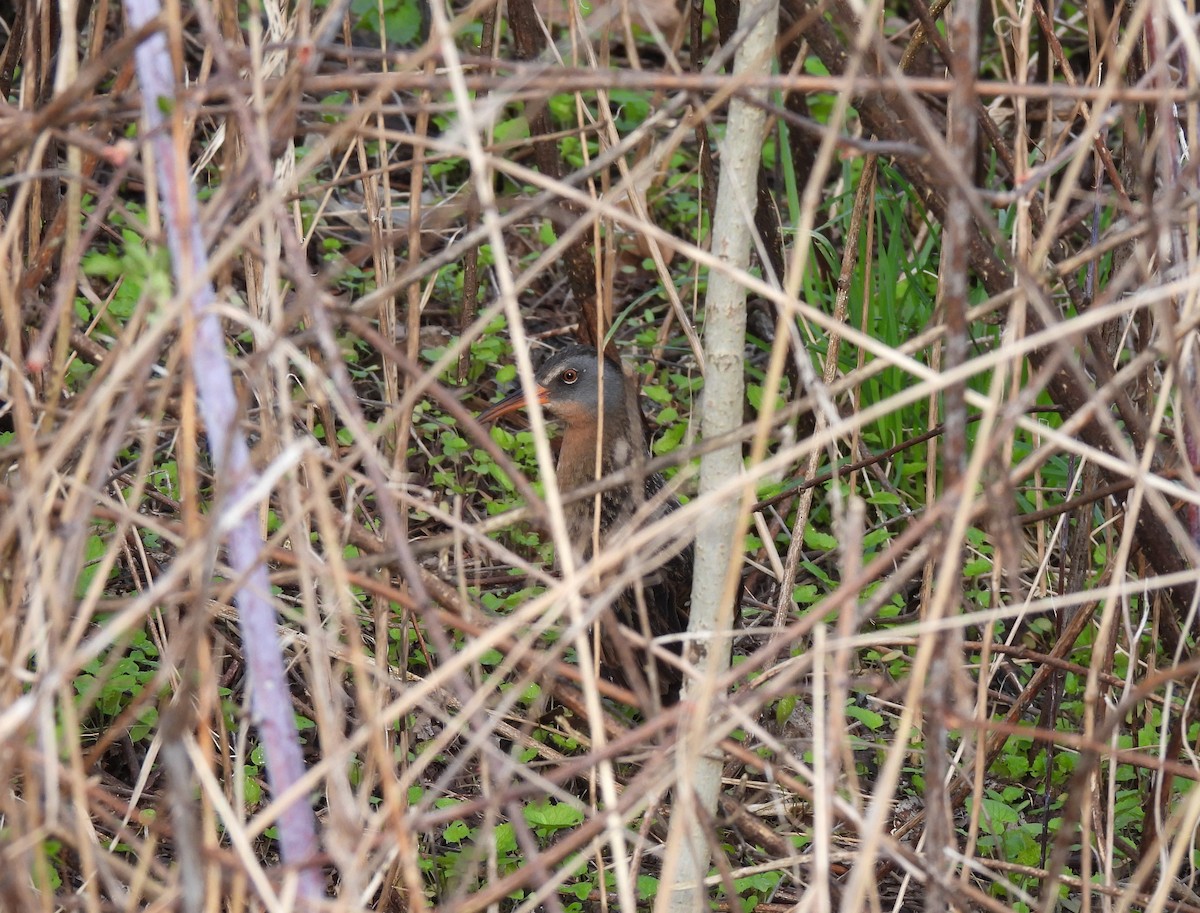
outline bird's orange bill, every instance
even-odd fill
[[[479,415],[477,420],[482,424],[489,423],[504,415],[522,408],[528,404],[524,391],[518,391],[501,400]],[[549,400],[549,391],[540,385],[536,388],[535,397],[540,404],[545,405]]]

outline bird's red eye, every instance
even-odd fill
[[[578,379],[578,372],[574,369],[567,369],[562,372],[561,377],[562,381],[567,384],[574,384]]]

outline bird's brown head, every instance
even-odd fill
[[[601,409],[601,389],[605,422],[623,422],[625,414],[624,379],[620,366],[606,358],[599,359],[596,349],[585,346],[571,346],[548,359],[535,374],[537,385],[533,395],[551,415],[565,422],[569,428],[598,423]],[[524,391],[519,390],[494,405],[479,416],[480,423],[487,423],[528,405]]]

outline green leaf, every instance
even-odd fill
[[[872,731],[877,731],[882,728],[884,721],[883,716],[866,708],[851,703],[846,705],[845,712],[847,716],[860,722]]]
[[[531,827],[546,829],[558,829],[576,826],[582,822],[583,818],[582,812],[568,805],[549,802],[528,804],[523,811],[527,822]]]
[[[129,736],[135,742],[142,741],[151,735],[158,725],[158,710],[154,707],[150,707],[140,713],[138,721],[130,727]]]
[[[807,526],[804,532],[804,543],[806,547],[826,551],[832,551],[837,548],[838,543],[836,538],[829,534],[821,532],[811,526]]]
[[[513,825],[507,822],[496,827],[493,836],[493,842],[498,854],[503,855],[517,850],[517,842]]]
[[[565,885],[560,889],[562,893],[571,894],[581,901],[586,901],[594,889],[594,885],[590,882],[583,881],[570,885]]]
[[[992,560],[983,558],[968,562],[963,569],[963,577],[973,577],[984,576],[990,574],[994,566]]]
[[[673,397],[670,392],[665,386],[659,385],[643,386],[643,393],[654,402],[661,405],[666,405],[672,402]]]
[[[529,124],[525,116],[518,116],[497,123],[494,129],[496,142],[509,143],[527,139],[531,136]]]
[[[798,700],[797,696],[790,695],[780,699],[776,706],[775,713],[776,723],[781,725],[789,719],[794,711]]]
[[[653,443],[652,450],[655,455],[662,455],[671,452],[677,448],[686,432],[686,426],[682,423],[671,426]]]
[[[871,504],[877,506],[894,506],[902,504],[902,499],[895,492],[879,490],[873,493],[866,500]]]
[[[503,660],[503,654],[498,650],[491,648],[486,651],[480,658],[480,664],[488,667],[499,665]]]
[[[76,691],[77,695],[81,696],[93,687],[96,681],[95,675],[85,673],[79,675],[74,679],[73,684]]]
[[[1008,825],[1016,824],[1019,820],[1018,812],[1006,802],[993,798],[984,797],[982,801],[983,821],[990,832],[997,834],[1004,832]]]
[[[411,2],[397,4],[395,8],[386,13],[384,17],[384,25],[386,38],[391,42],[398,45],[408,45],[419,36],[421,25],[421,14],[418,4]]]
[[[793,598],[799,605],[809,605],[815,602],[819,597],[819,592],[815,584],[804,584],[795,587],[793,591]]]
[[[868,531],[863,538],[863,547],[866,549],[871,549],[890,541],[894,534],[893,531],[887,528],[879,528]]]
[[[123,274],[124,268],[123,260],[110,254],[102,253],[93,253],[83,257],[82,266],[85,275],[92,276],[97,276],[111,281]]]
[[[456,456],[470,449],[470,443],[463,437],[453,432],[448,431],[441,434],[441,442],[444,450],[448,455]]]
[[[245,801],[247,805],[252,806],[256,805],[261,801],[262,795],[262,786],[247,767],[247,774],[244,780],[244,791]]]
[[[516,437],[511,433],[498,425],[493,425],[490,431],[493,441],[503,449],[508,450],[512,449],[516,441]]]
[[[774,889],[781,879],[781,873],[777,871],[764,871],[734,880],[735,889],[740,893],[747,889],[752,889],[766,893]]]

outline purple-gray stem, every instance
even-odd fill
[[[165,114],[179,104],[166,37],[159,31],[150,36],[136,49],[135,62],[141,87],[147,134],[155,156],[163,216],[177,289],[187,293],[195,327],[192,364],[201,413],[207,431],[212,460],[223,483],[225,504],[236,505],[245,512],[230,529],[226,543],[228,564],[242,583],[235,596],[248,672],[252,719],[258,730],[266,758],[267,776],[272,796],[281,796],[304,775],[305,769],[272,606],[267,572],[262,560],[263,543],[255,525],[255,519],[242,502],[255,477],[247,444],[237,429],[237,401],[225,349],[225,336],[213,306],[215,299],[198,222],[198,207],[186,157],[177,145]],[[300,796],[278,814],[279,847],[283,862],[299,871],[298,898],[315,903],[325,896],[324,875],[314,863],[318,849],[316,821],[310,804]],[[159,0],[123,0],[130,30],[136,31],[160,15]]]

